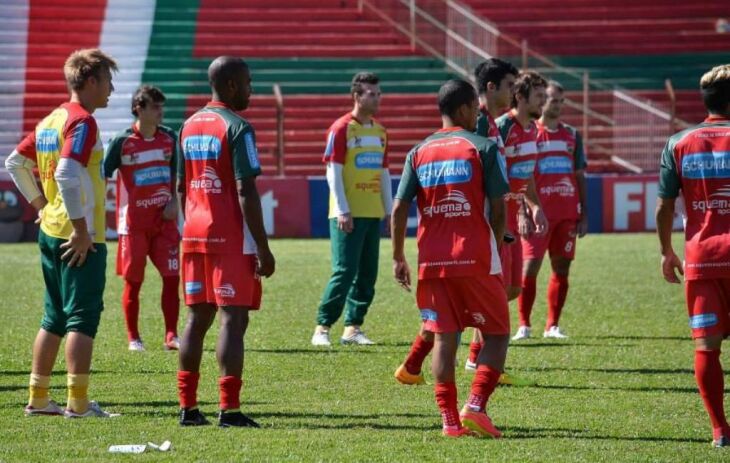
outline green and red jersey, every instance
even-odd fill
[[[490,226],[485,216],[485,198],[492,199],[500,198],[509,191],[503,159],[499,154],[497,144],[483,137],[478,136],[459,127],[437,131],[411,150],[407,157],[396,197],[401,200],[410,202],[416,198],[419,217],[417,234],[419,279],[475,276],[501,273],[501,268],[496,243]]]
[[[132,231],[145,231],[160,225],[164,208],[172,198],[173,176],[176,170],[177,138],[173,130],[164,126],[159,126],[153,136],[147,140],[139,131],[135,124],[117,135],[109,142],[104,159],[104,173],[106,177],[111,177],[114,171],[118,169],[116,192],[117,230],[118,234],[128,234]]]
[[[220,102],[211,102],[185,121],[180,132],[180,148],[183,161],[178,163],[178,179],[185,187],[185,205],[182,244],[183,252],[218,254],[226,253],[243,254],[252,254],[256,252],[255,243],[246,229],[239,202],[236,181],[260,175],[261,171],[256,145],[254,129],[248,122],[229,107]]]
[[[475,131],[476,134],[487,138],[497,144],[500,154],[504,156],[504,144],[498,127],[495,119],[493,118],[484,105],[480,105],[479,114]]]
[[[560,122],[555,130],[551,130],[537,121],[537,145],[538,153],[535,171],[535,179],[538,196],[544,212],[549,222],[557,222],[563,220],[577,220],[581,213],[581,207],[576,176],[576,171],[583,170],[587,167],[581,136],[574,127]]]
[[[730,119],[718,116],[710,116],[703,123],[674,135],[668,140],[661,157],[658,197],[667,199],[676,198],[681,193],[684,199],[686,213],[685,236],[685,280],[730,278]]]

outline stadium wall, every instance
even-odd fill
[[[271,236],[286,238],[292,237],[301,238],[306,237],[323,238],[329,235],[327,218],[329,189],[324,177],[261,177],[257,183],[261,198],[266,229]],[[658,183],[658,175],[588,175],[587,180],[589,200],[589,233],[630,232],[647,232],[655,230],[654,214]],[[0,241],[9,242],[34,239],[34,214],[10,181],[0,181]],[[115,190],[114,181],[109,181],[107,189],[107,238],[116,239],[114,212]],[[416,227],[415,205],[411,210],[408,227],[409,234],[414,236]],[[675,229],[682,229],[681,216],[677,215]],[[393,191],[397,190],[398,178],[393,180]]]

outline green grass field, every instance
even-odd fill
[[[648,235],[591,235],[580,242],[562,325],[571,337],[565,342],[535,339],[510,346],[508,365],[512,372],[538,381],[535,387],[503,387],[495,391],[489,413],[505,435],[503,440],[447,439],[440,436],[440,421],[431,386],[409,388],[395,383],[392,374],[405,355],[420,322],[413,296],[398,288],[390,275],[389,242],[382,241],[381,273],[375,301],[364,329],[379,345],[369,348],[336,346],[326,351],[309,345],[317,303],[330,272],[327,240],[276,240],[272,246],[278,260],[276,276],[265,282],[264,307],[252,319],[247,337],[243,409],[262,424],[262,429],[181,428],[177,425],[176,354],[162,351],[162,318],[157,304],[160,282],[150,267],[142,298],[141,332],[149,350],[143,354],[128,352],[120,304],[121,281],[113,275],[113,257],[109,259],[106,305],[96,346],[90,395],[107,409],[124,415],[116,419],[67,421],[59,417],[24,418],[21,408],[25,405],[32,344],[42,312],[42,286],[37,249],[31,244],[0,246],[0,292],[3,296],[0,358],[0,461],[17,462],[42,461],[491,461],[728,461],[729,452],[710,448],[710,426],[696,389],[692,370],[693,348],[689,336],[681,286],[666,285],[659,274],[656,237]],[[217,407],[217,372],[214,350],[215,328],[207,340],[199,396],[202,410],[211,418]],[[119,455],[106,453],[109,445],[159,442],[172,440],[172,452]],[[542,269],[533,323],[539,332],[545,317],[545,288],[548,272]],[[52,381],[52,397],[65,404],[65,363],[60,360]],[[460,368],[457,374],[461,403],[465,400],[471,377]],[[461,366],[468,349],[460,349]],[[115,255],[115,243],[110,243],[110,257]],[[416,242],[408,241],[412,255]]]

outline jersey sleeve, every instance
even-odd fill
[[[95,120],[92,116],[88,115],[71,121],[64,129],[64,143],[60,155],[61,158],[67,157],[75,160],[85,167],[88,163],[97,140],[98,128]]]
[[[33,130],[16,146],[16,151],[23,156],[27,158],[32,160],[37,163],[36,148],[36,143],[35,130]]]
[[[497,119],[496,122],[501,139],[506,143],[510,129],[512,125],[508,117],[503,116]]]
[[[382,165],[383,169],[387,169],[389,168],[388,147],[388,141],[387,134],[384,134],[384,143],[383,158]]]
[[[666,199],[672,199],[678,197],[681,186],[681,182],[673,153],[673,144],[668,141],[661,155],[658,191],[658,197]]]
[[[345,162],[347,147],[347,124],[340,123],[336,123],[329,130],[327,138],[327,143],[323,157],[323,162],[325,163],[332,162],[340,164],[344,164]]]
[[[407,154],[403,170],[395,197],[395,199],[403,201],[412,202],[416,195],[418,186],[418,178],[413,165],[413,158],[417,149],[417,147]]]
[[[105,152],[103,163],[103,173],[106,178],[111,178],[115,170],[121,166],[122,148],[123,143],[126,137],[117,135],[109,143]]]
[[[490,142],[479,152],[483,168],[483,183],[486,196],[490,199],[495,199],[505,195],[509,192],[509,184],[507,179],[506,164],[503,156],[499,154],[499,150],[496,143]]]
[[[488,119],[481,111],[477,119],[476,129],[474,133],[484,137],[488,137],[489,127]]]
[[[248,124],[243,124],[229,139],[229,144],[231,151],[234,174],[235,179],[240,180],[250,177],[255,177],[261,174],[261,169],[256,145],[254,129]]]
[[[172,151],[170,161],[170,167],[171,177],[177,173],[178,173],[178,159],[179,145],[177,135],[173,130],[167,127],[162,127],[161,130],[168,136],[172,139]]]
[[[583,170],[587,168],[587,162],[582,139],[580,134],[576,129],[575,134],[574,162],[574,171]]]

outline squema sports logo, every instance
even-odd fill
[[[222,183],[215,170],[213,167],[208,166],[204,170],[202,175],[190,181],[190,188],[194,190],[203,190],[204,193],[219,194],[222,192]]]
[[[417,168],[417,175],[421,186],[425,188],[443,185],[462,183],[470,181],[472,177],[472,167],[468,160],[449,160],[447,161],[439,161],[425,164]]]
[[[691,154],[683,156],[681,166],[682,176],[687,179],[727,178],[730,178],[730,151],[723,151],[719,152],[710,152]]]
[[[171,194],[167,188],[160,188],[147,198],[139,199],[135,202],[136,207],[141,208],[159,207],[164,206],[169,202],[171,198]]]
[[[471,206],[464,194],[464,193],[458,190],[452,190],[444,197],[436,202],[436,204],[432,206],[427,206],[423,208],[422,215],[429,217],[433,217],[435,215],[443,215],[444,218],[467,217],[471,215]]]

